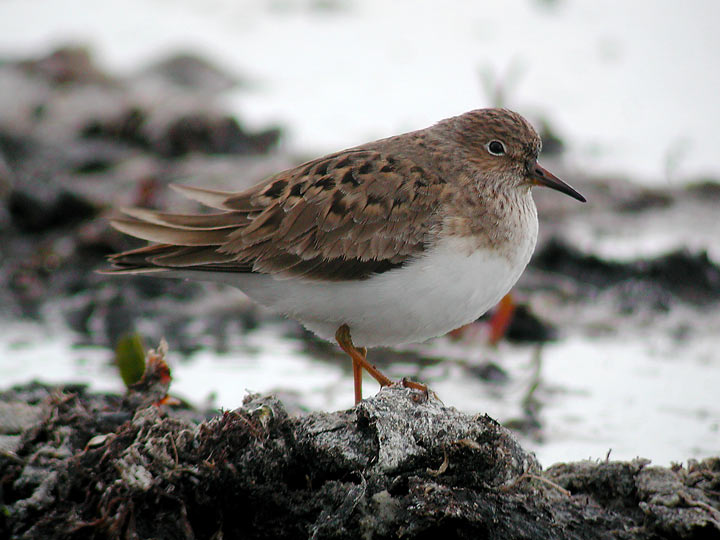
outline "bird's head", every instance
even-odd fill
[[[539,165],[537,160],[541,149],[541,140],[535,129],[524,117],[510,110],[497,108],[475,110],[444,121],[467,159],[472,163],[486,182],[496,182],[517,187],[538,185],[548,187],[566,194],[582,202],[586,202],[585,198],[572,187]]]

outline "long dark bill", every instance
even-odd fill
[[[548,187],[566,194],[581,202],[586,202],[586,199],[582,195],[569,185],[545,169],[536,162],[530,165],[528,173],[535,184]]]

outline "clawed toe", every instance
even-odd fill
[[[399,382],[403,387],[418,391],[420,394],[413,394],[413,399],[419,402],[423,402],[427,401],[430,397],[431,394],[435,399],[439,399],[436,393],[430,390],[427,385],[410,380],[406,378],[402,378]]]

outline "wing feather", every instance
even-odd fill
[[[236,193],[173,185],[174,189],[202,204],[223,211],[215,214],[181,215],[138,209],[126,209],[125,213],[133,219],[115,219],[111,224],[120,231],[158,244],[112,256],[111,260],[119,271],[186,267],[193,270],[208,270],[270,273],[282,277],[303,277],[311,279],[356,280],[400,266],[423,251],[439,219],[437,211],[445,193],[446,182],[436,174],[420,168],[414,161],[401,155],[384,154],[371,147],[359,147],[311,161],[276,175],[245,191]]]

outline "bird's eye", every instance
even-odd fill
[[[504,144],[500,141],[494,140],[487,143],[486,147],[489,153],[493,155],[499,156],[505,154],[506,150]]]

